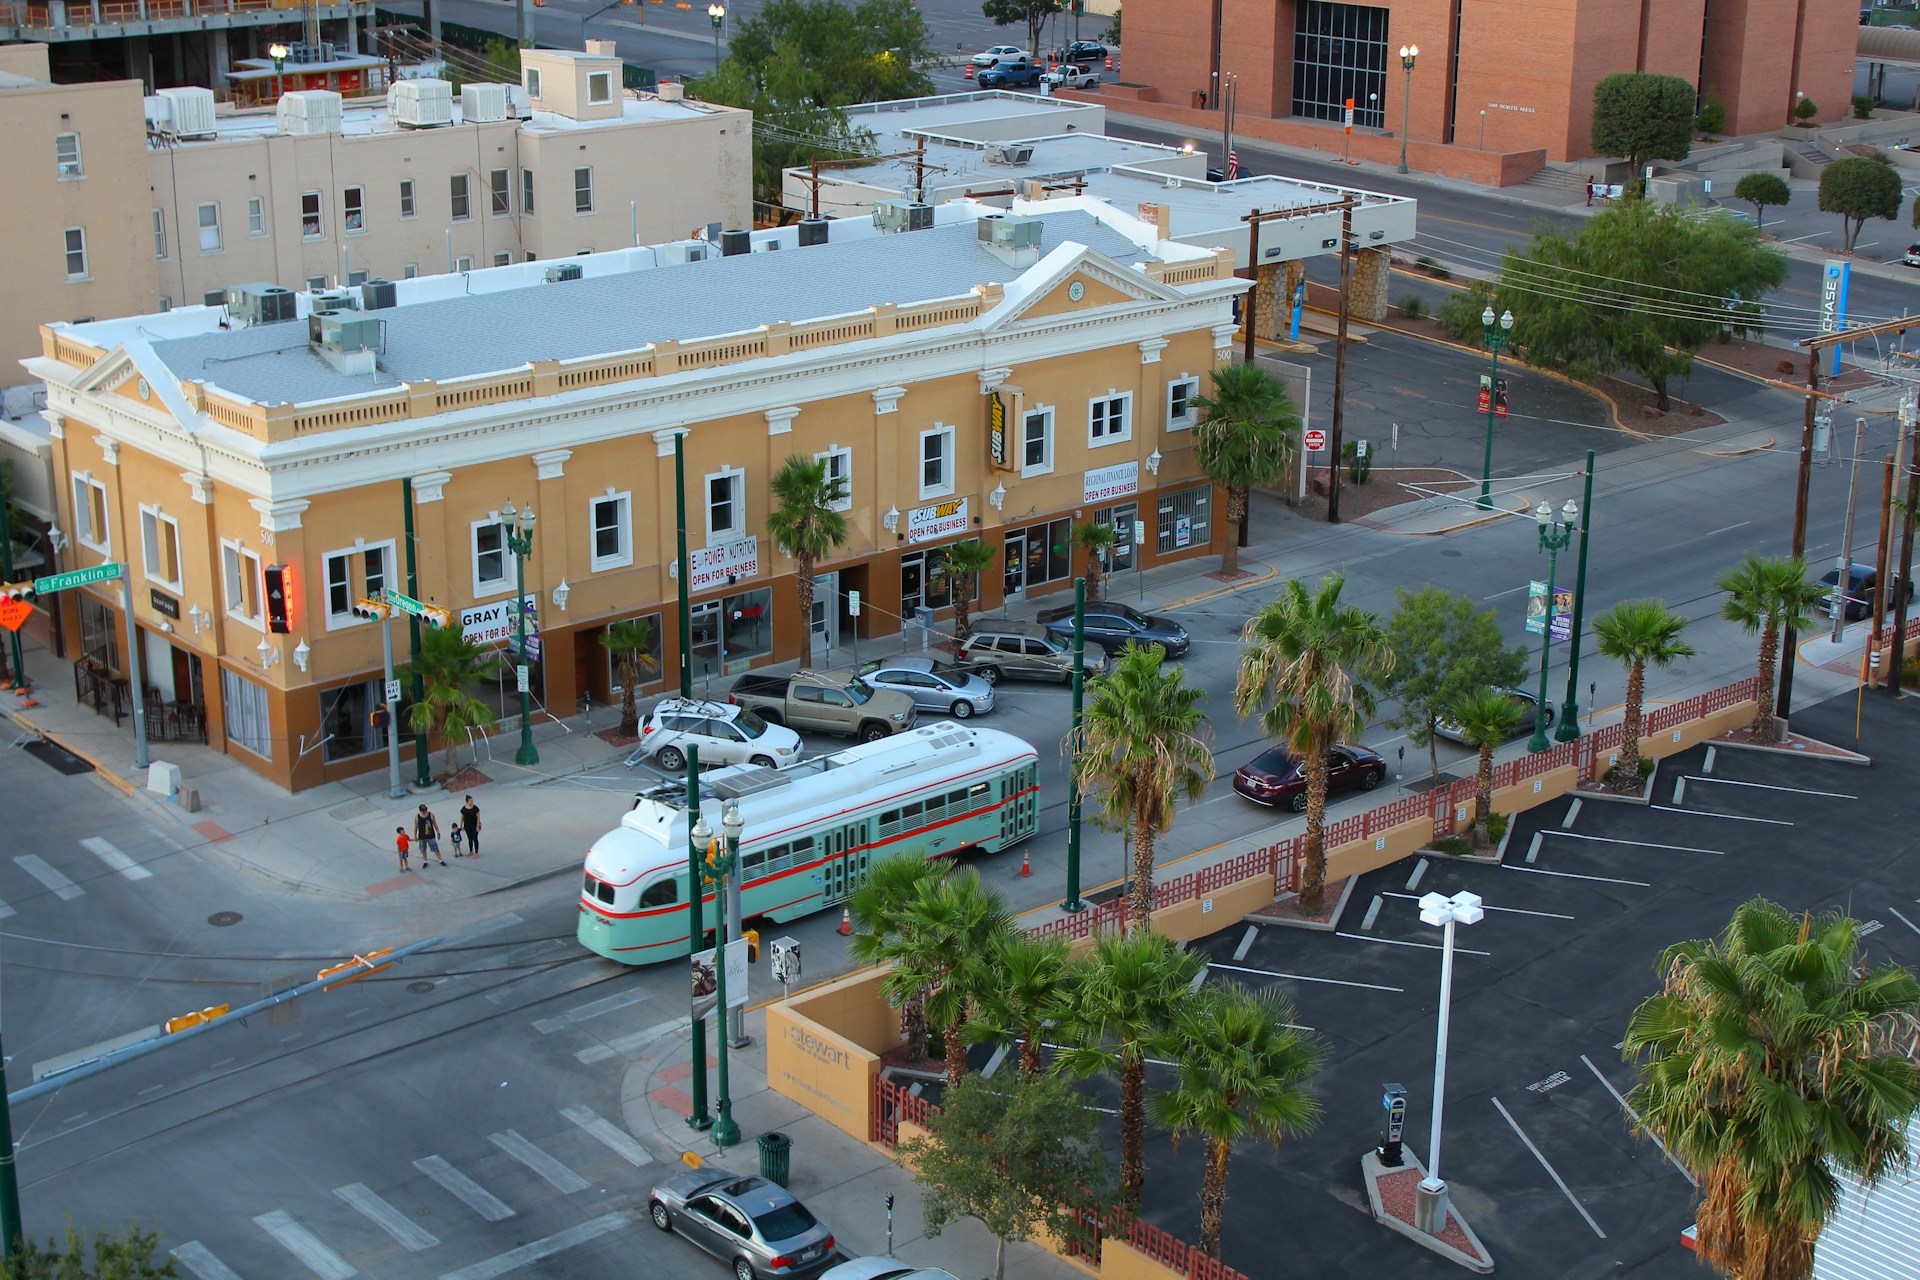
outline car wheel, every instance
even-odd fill
[[[1302,790],[1294,795],[1290,801],[1290,807],[1295,813],[1305,812],[1308,807],[1308,799],[1306,791]]]
[[[964,700],[955,700],[950,709],[954,718],[963,720],[972,716],[974,712],[972,704]]]
[[[750,1261],[744,1257],[734,1259],[733,1268],[735,1280],[757,1280],[756,1274]]]
[[[1370,791],[1378,787],[1384,779],[1384,769],[1373,769],[1363,776],[1361,783],[1361,789]]]
[[[755,755],[749,760],[753,766],[763,768],[772,768],[776,767],[775,762],[772,758],[764,755]]]
[[[874,724],[869,724],[862,727],[859,732],[858,739],[861,743],[870,743],[878,741],[889,736],[887,730],[882,726]]]
[[[672,1228],[670,1216],[666,1206],[658,1200],[653,1200],[650,1206],[650,1216],[653,1223],[659,1230],[669,1232]]]
[[[686,756],[681,750],[673,746],[668,746],[661,749],[656,755],[656,762],[664,769],[670,772],[677,772],[684,769],[686,765]]]
[[[989,665],[978,668],[978,673],[990,685],[996,686],[1000,683],[1002,676],[1000,669],[996,666]]]

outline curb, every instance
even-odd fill
[[[1856,766],[1872,766],[1872,757],[1811,738],[1805,740],[1826,749],[1818,753],[1799,750],[1786,743],[1772,745],[1715,738],[1706,740],[1704,745],[1768,753]]]
[[[1277,576],[1277,570],[1273,565],[1262,562],[1255,562],[1262,564],[1264,572],[1257,574],[1249,574],[1243,580],[1221,584],[1217,587],[1161,604],[1160,609],[1169,612],[1187,607],[1265,583]]]
[[[1339,930],[1341,918],[1352,896],[1359,876],[1350,874],[1345,878],[1345,882],[1339,897],[1326,921],[1308,920],[1266,914],[1262,911],[1249,912],[1243,918],[1243,922],[1330,933]],[[1297,898],[1297,891],[1289,894]]]
[[[1744,448],[1730,450],[1696,449],[1692,451],[1705,456],[1720,458],[1736,458],[1773,450],[1779,442],[1775,436],[1767,434],[1763,443]]]
[[[34,720],[16,710],[3,712],[11,722],[59,746],[74,756],[91,764],[96,775],[130,798],[136,797],[141,791],[132,780],[122,776],[97,755],[71,745],[49,732]]]
[[[1424,1174],[1426,1168],[1411,1151],[1403,1151],[1404,1166],[1390,1171],[1381,1165],[1377,1151],[1369,1151],[1362,1156],[1361,1167],[1363,1178],[1366,1183],[1371,1213],[1375,1221],[1449,1261],[1480,1274],[1491,1274],[1495,1269],[1493,1257],[1448,1199],[1447,1217],[1478,1251],[1478,1256],[1468,1254],[1422,1231],[1385,1210],[1378,1187],[1378,1179],[1390,1173],[1402,1173],[1408,1165]]]

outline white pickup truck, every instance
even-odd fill
[[[1041,78],[1044,83],[1056,89],[1062,88],[1083,90],[1099,86],[1102,78],[1100,70],[1069,63],[1061,66],[1056,70],[1045,73]]]

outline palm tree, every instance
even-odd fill
[[[1195,398],[1200,420],[1195,431],[1196,457],[1203,471],[1226,491],[1229,535],[1223,551],[1221,574],[1225,577],[1238,576],[1238,529],[1247,512],[1250,488],[1282,479],[1295,455],[1300,418],[1283,381],[1257,363],[1235,363],[1212,370],[1212,393]]]
[[[1152,1117],[1178,1138],[1197,1131],[1205,1140],[1205,1172],[1201,1195],[1201,1250],[1218,1259],[1229,1161],[1235,1143],[1248,1137],[1276,1144],[1284,1137],[1304,1135],[1316,1127],[1322,1110],[1307,1084],[1325,1056],[1325,1045],[1293,1025],[1294,1010],[1272,990],[1255,995],[1234,982],[1204,986],[1179,1005],[1172,1023],[1155,1041],[1155,1052],[1175,1062],[1176,1084],[1152,1097]]]
[[[1089,521],[1074,527],[1074,544],[1088,554],[1085,574],[1087,581],[1087,599],[1094,601],[1102,599],[1103,578],[1106,565],[1118,540],[1114,526],[1094,521]]]
[[[970,609],[977,594],[981,574],[990,566],[997,551],[993,545],[974,537],[946,547],[946,553],[954,611],[954,642],[955,653],[971,637]]]
[[[610,652],[617,666],[622,686],[622,710],[618,733],[622,737],[632,738],[638,735],[637,690],[644,672],[657,668],[658,661],[651,652],[654,636],[653,625],[650,618],[636,618],[610,623],[600,637],[599,643]]]
[[[1299,580],[1291,580],[1279,598],[1263,607],[1244,627],[1242,662],[1235,693],[1236,709],[1243,719],[1258,710],[1266,733],[1281,740],[1306,764],[1307,820],[1299,898],[1303,910],[1316,913],[1323,905],[1326,861],[1324,839],[1327,784],[1327,749],[1359,731],[1375,710],[1375,696],[1364,681],[1390,672],[1394,657],[1376,615],[1339,602],[1345,577],[1334,574],[1311,595]]]
[[[1611,785],[1622,793],[1638,791],[1642,784],[1640,748],[1645,670],[1649,663],[1664,670],[1683,658],[1694,656],[1694,648],[1679,638],[1687,619],[1669,610],[1661,600],[1622,601],[1594,620],[1593,629],[1598,652],[1628,666],[1621,757]]]
[[[1064,1016],[1070,945],[1066,938],[1043,937],[1011,929],[997,940],[991,962],[996,979],[975,1001],[974,1019],[965,1032],[969,1042],[1019,1040],[1021,1044],[1021,1071],[1028,1076],[1039,1075],[1045,1064],[1043,1040],[1047,1027]]]
[[[1462,738],[1469,744],[1478,748],[1478,766],[1476,775],[1475,838],[1483,845],[1490,843],[1489,820],[1492,812],[1493,758],[1495,748],[1513,734],[1521,711],[1514,699],[1503,690],[1484,686],[1455,703],[1449,710],[1450,717],[1459,725]]]
[[[1143,648],[1129,644],[1107,674],[1088,681],[1082,725],[1068,740],[1070,766],[1080,786],[1110,824],[1130,830],[1134,851],[1131,918],[1134,929],[1150,930],[1156,836],[1170,829],[1178,794],[1197,801],[1214,774],[1213,757],[1203,738],[1205,689],[1187,685],[1178,666],[1163,673],[1164,650],[1156,644]]]
[[[1801,629],[1809,625],[1812,611],[1822,599],[1825,587],[1809,581],[1807,564],[1804,558],[1747,556],[1739,565],[1723,574],[1715,585],[1728,595],[1721,608],[1722,617],[1738,624],[1750,634],[1759,633],[1755,714],[1748,733],[1752,740],[1771,743],[1777,739],[1773,709],[1779,633],[1782,628]]]
[[[777,549],[795,561],[797,595],[803,636],[811,636],[816,566],[847,539],[848,525],[844,514],[835,508],[848,497],[845,480],[830,474],[827,460],[791,455],[773,476],[769,488],[774,505],[767,518],[768,536]]]
[[[966,1043],[962,1033],[978,998],[998,981],[992,962],[995,940],[1010,927],[1004,900],[997,891],[983,886],[975,869],[959,867],[940,879],[921,883],[915,895],[904,905],[898,932],[878,949],[882,959],[894,962],[880,989],[893,1002],[903,1005],[916,996],[924,997],[927,1021],[942,1032],[949,1083],[958,1083],[966,1069]]]
[[[1795,914],[1757,897],[1739,906],[1719,940],[1681,942],[1662,953],[1663,988],[1633,1013],[1622,1047],[1630,1057],[1642,1057],[1641,1080],[1628,1098],[1646,1132],[1661,1140],[1701,1181],[1697,1244],[1702,1260],[1741,1280],[1802,1280],[1811,1275],[1815,1239],[1834,1211],[1840,1170],[1870,1187],[1906,1165],[1908,1123],[1920,1105],[1920,1068],[1908,1054],[1911,1022],[1920,1011],[1920,985],[1908,970],[1892,963],[1869,970],[1859,949],[1860,925],[1837,913]]]
[[[1122,1139],[1121,1191],[1126,1204],[1137,1209],[1144,1178],[1146,1067],[1150,1044],[1173,1019],[1181,1003],[1191,998],[1192,984],[1204,968],[1204,959],[1162,935],[1143,932],[1128,936],[1103,930],[1082,962],[1074,967],[1062,1032],[1068,1047],[1056,1058],[1056,1071],[1081,1076],[1112,1074],[1119,1080]]]
[[[472,687],[491,678],[496,660],[493,650],[469,641],[459,632],[423,627],[417,669],[422,681],[423,697],[408,707],[409,726],[415,731],[440,736],[445,750],[446,779],[457,777],[457,741],[471,730],[489,727],[497,717],[492,707],[469,692]],[[404,670],[396,675],[407,678]]]
[[[907,854],[884,857],[871,864],[865,880],[849,899],[848,911],[854,931],[849,950],[856,962],[879,965],[889,959],[905,928],[910,909],[924,889],[943,878],[952,864]],[[901,1010],[901,1028],[914,1062],[928,1057],[929,1032],[925,1009],[925,992],[913,992],[896,1002]]]

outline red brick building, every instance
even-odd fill
[[[1728,133],[1753,133],[1787,125],[1798,93],[1815,100],[1821,121],[1839,119],[1850,103],[1858,26],[1855,0],[1382,0],[1370,5],[1328,0],[1130,0],[1125,80],[1150,85],[1150,98],[1172,106],[1191,107],[1203,91],[1214,108],[1221,74],[1237,76],[1239,118],[1289,119],[1338,133],[1345,99],[1356,100],[1356,132],[1400,131],[1406,80],[1398,49],[1409,43],[1420,49],[1406,104],[1412,142],[1507,153],[1543,149],[1551,161],[1588,156],[1593,86],[1607,74],[1638,70],[1670,74],[1718,92],[1728,107]]]

